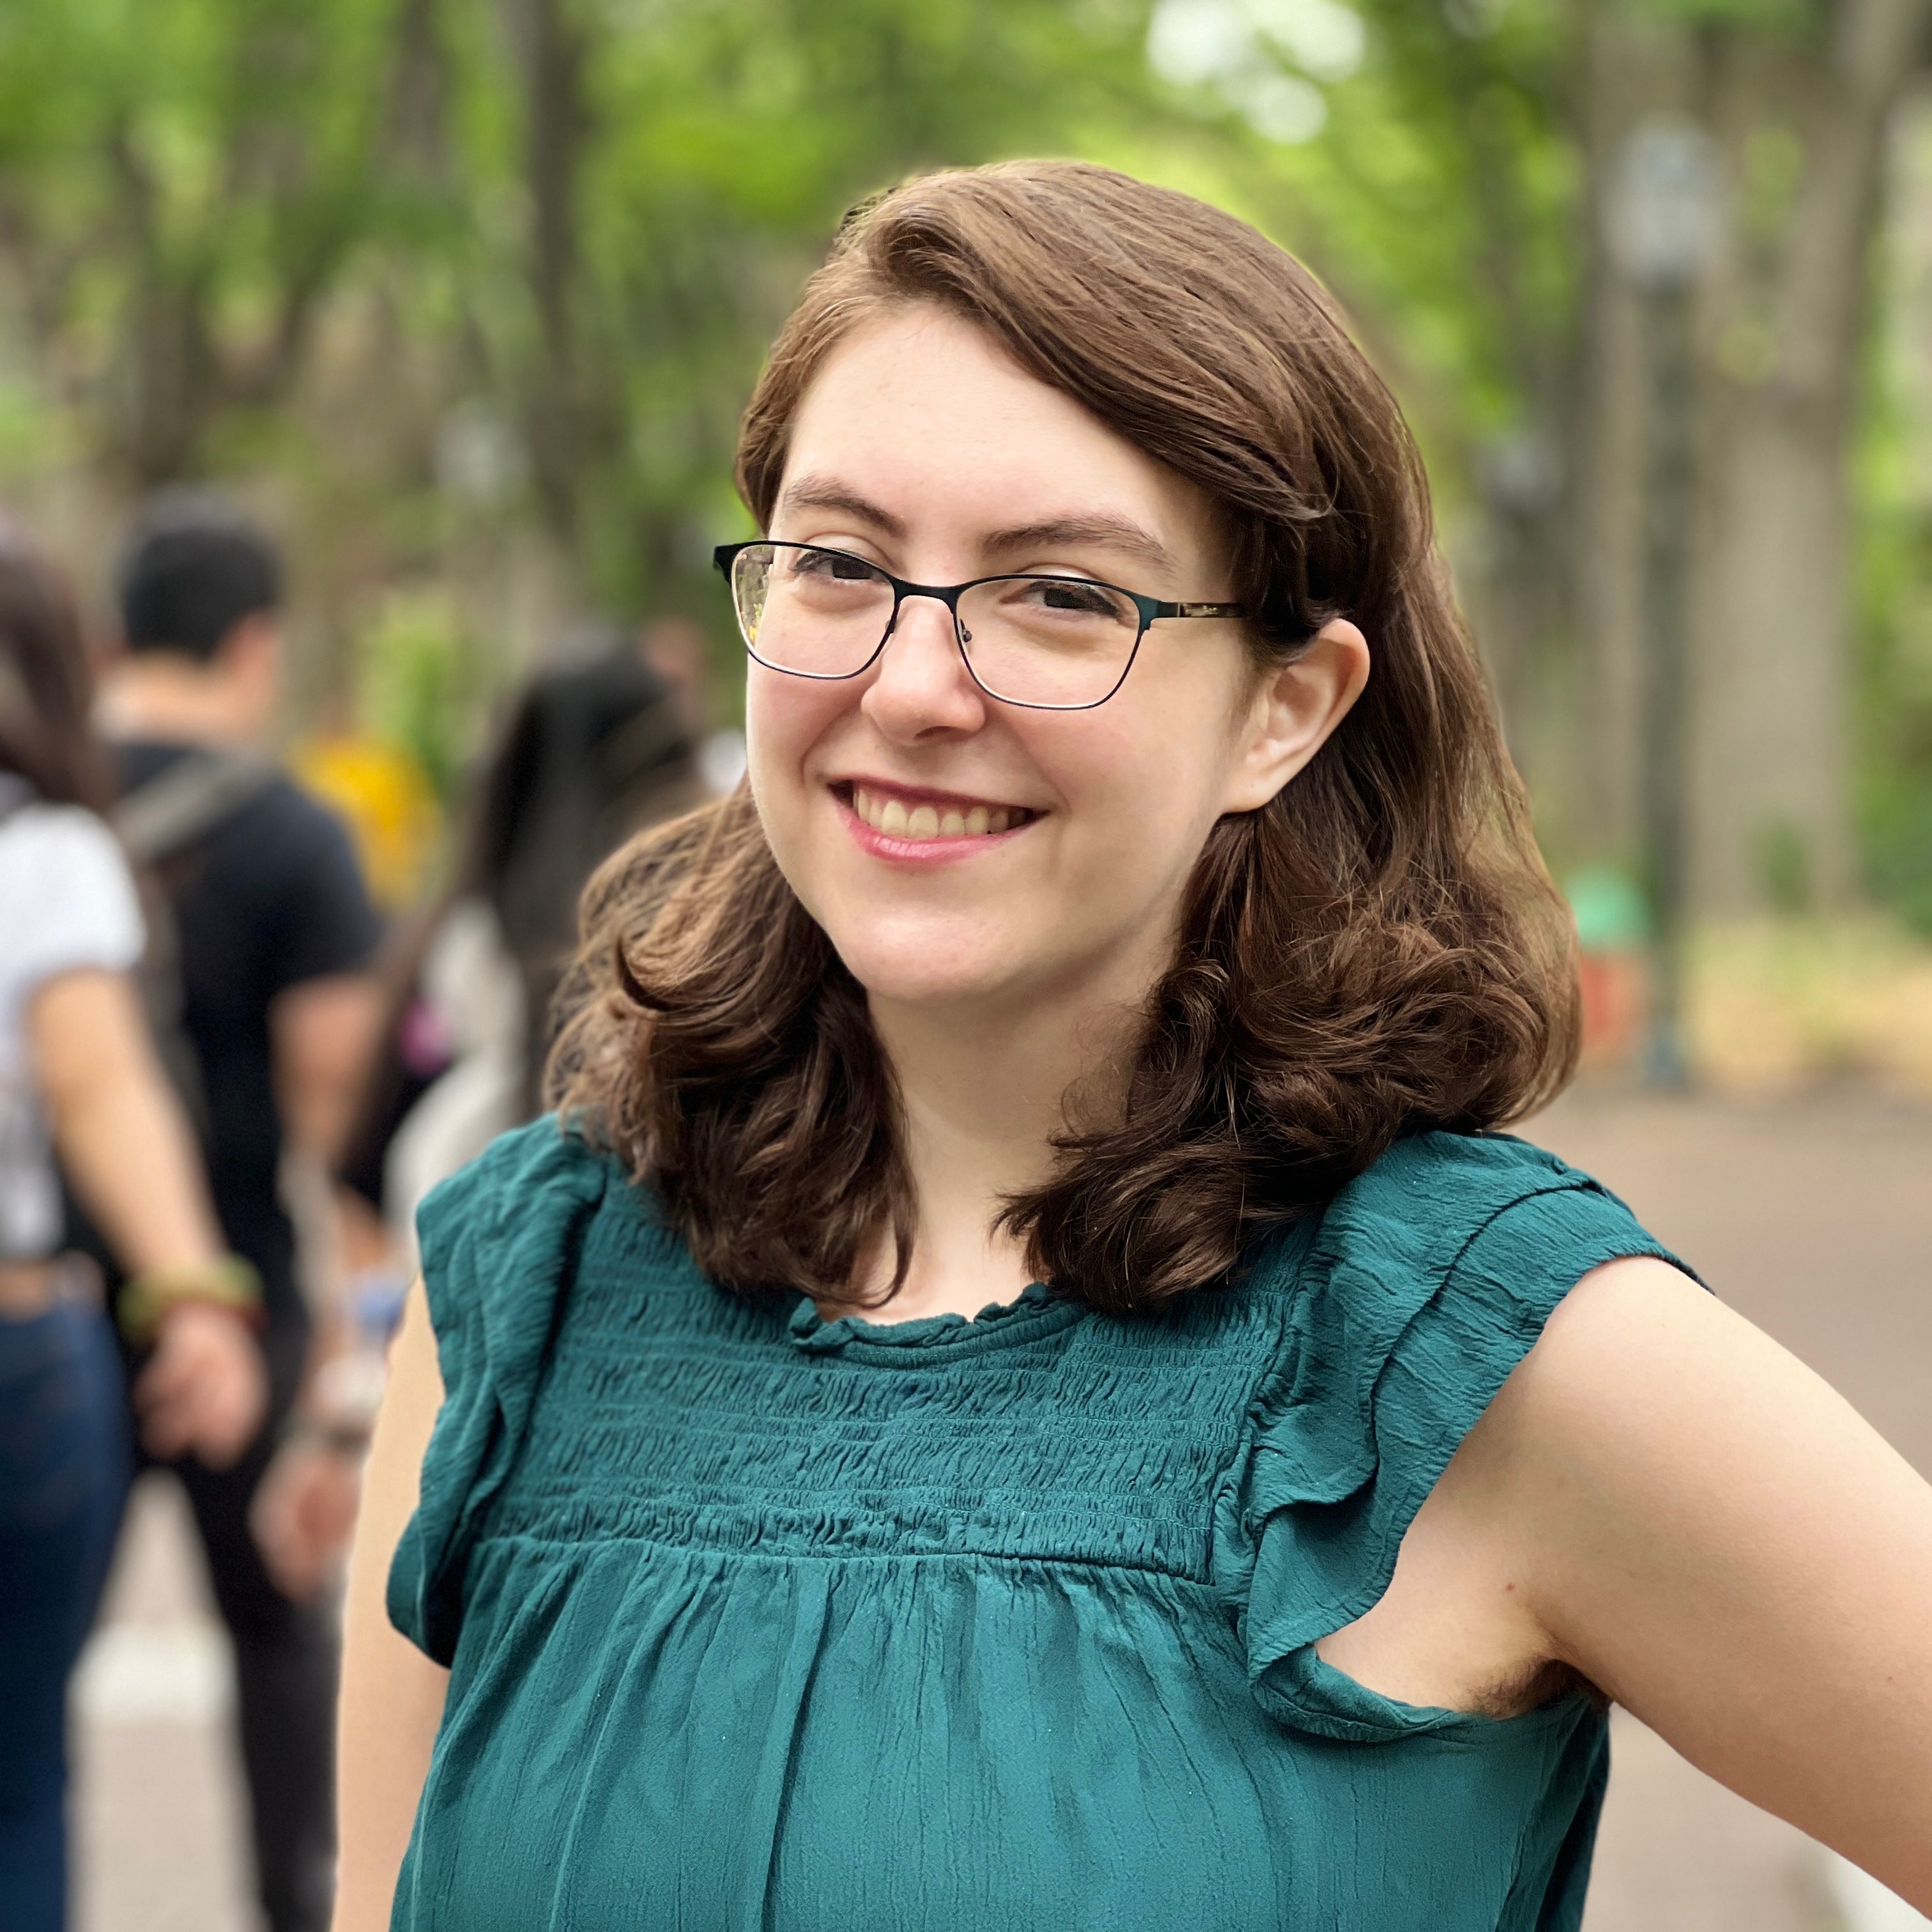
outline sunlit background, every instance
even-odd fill
[[[768,338],[853,200],[916,169],[1038,152],[1107,160],[1228,205],[1306,258],[1341,298],[1425,447],[1445,545],[1584,944],[1589,1038],[1585,1086],[1538,1130],[1619,1188],[1727,1294],[1836,1379],[1924,1468],[1932,1462],[1932,0],[0,0],[0,496],[62,554],[104,627],[107,569],[132,506],[170,482],[218,482],[277,532],[293,575],[290,758],[355,822],[380,896],[400,912],[436,888],[448,814],[503,692],[592,623],[693,619],[710,642],[712,726],[735,724],[742,675],[710,548],[750,530],[728,478],[735,422]],[[82,1672],[83,1922],[94,1932],[247,1925],[220,1719],[224,1665],[162,1492],[144,1494],[104,1633]],[[1888,1906],[1627,1726],[1592,1930],[1880,1926]]]

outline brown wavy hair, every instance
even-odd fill
[[[1258,1236],[1312,1210],[1406,1134],[1490,1130],[1542,1104],[1566,1081],[1576,1056],[1576,999],[1571,925],[1536,852],[1523,799],[1434,545],[1425,477],[1398,408],[1312,275],[1248,226],[1194,199],[1092,166],[1032,161],[918,178],[854,209],[776,341],[745,416],[736,465],[741,494],[766,526],[801,398],[830,352],[864,322],[908,304],[934,304],[981,327],[1019,365],[1204,490],[1223,516],[1257,670],[1283,662],[1327,620],[1346,615],[1370,638],[1375,668],[1362,697],[1310,764],[1264,808],[1219,821],[1186,890],[1178,954],[1150,994],[1123,1108],[1107,1124],[1061,1136],[1051,1176],[1004,1209],[1037,1276],[1058,1292],[1116,1314],[1147,1310],[1232,1276]],[[746,787],[729,799],[634,840],[591,881],[550,1091],[565,1115],[651,1184],[706,1273],[730,1288],[847,1300],[866,1244],[889,1233],[902,1282],[916,1229],[895,1084],[858,985],[784,882]]]
[[[64,574],[19,525],[0,511],[0,770],[22,778],[46,802],[82,805],[99,813],[106,812],[114,796],[111,767],[89,724],[94,684],[76,602]]]

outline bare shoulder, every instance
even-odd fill
[[[1922,1905],[1932,1894],[1932,1488],[1826,1382],[1776,1342],[1666,1263],[1632,1258],[1592,1270],[1562,1304],[1464,1448],[1465,1505],[1497,1532],[1544,1639],[1538,1647],[1626,1705],[1710,1774],[1854,1858]]]
[[[1684,1406],[1687,1396],[1727,1391],[1743,1397],[1766,1377],[1778,1378],[1790,1370],[1808,1374],[1787,1352],[1678,1268],[1659,1258],[1634,1256],[1606,1263],[1587,1274],[1556,1308],[1537,1343],[1510,1379],[1492,1414],[1496,1422],[1537,1433],[1577,1434],[1580,1447],[1588,1433],[1603,1430],[1621,1442],[1679,1420],[1695,1424],[1701,1402]]]
[[[1743,1544],[1772,1538],[1797,1574],[1808,1559],[1802,1541],[1832,1548],[1830,1518],[1843,1514],[1843,1498],[1894,1499],[1910,1517],[1932,1492],[1833,1388],[1781,1346],[1667,1262],[1630,1258],[1592,1270],[1562,1301],[1466,1446],[1490,1504],[1504,1508],[1529,1542],[1522,1555],[1557,1611],[1574,1594],[1595,1601],[1607,1566],[1634,1562],[1653,1572],[1673,1560],[1697,1566],[1708,1576]]]
[[[1656,1498],[1660,1490],[1703,1491],[1720,1498],[1726,1484],[1781,1444],[1780,1462],[1798,1444],[1828,1460],[1835,1453],[1868,1454],[1878,1439],[1844,1399],[1796,1357],[1676,1268],[1658,1258],[1633,1258],[1610,1262],[1588,1274],[1555,1310],[1539,1340],[1510,1378],[1478,1432],[1492,1440],[1474,1446],[1506,1457],[1530,1484],[1560,1471],[1592,1476],[1592,1488],[1604,1497]]]

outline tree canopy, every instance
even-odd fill
[[[744,527],[728,476],[735,420],[770,334],[854,200],[919,169],[1040,152],[1110,160],[1224,201],[1304,254],[1337,291],[1411,414],[1430,458],[1464,590],[1558,848],[1625,856],[1634,825],[1636,527],[1642,382],[1640,309],[1602,243],[1604,187],[1622,135],[1660,110],[1709,127],[1726,160],[1726,231],[1698,315],[1704,609],[1744,613],[1773,675],[1850,596],[1850,498],[1765,482],[1846,472],[1872,316],[1867,258],[1888,188],[1884,144],[1924,51],[1928,0],[0,0],[0,486],[31,503],[52,473],[81,479],[102,524],[158,483],[212,478],[251,490],[296,544],[310,616],[310,700],[352,677],[359,640],[435,638],[498,676],[571,612],[712,611],[702,566],[710,543]],[[1714,903],[1762,896],[1751,855],[1798,825],[1806,880],[1836,890],[1846,769],[1765,699],[1729,736],[1709,692],[1699,754],[1730,771],[1707,808],[1706,887]],[[1853,692],[1899,655],[1868,642],[1911,598],[1902,590],[1824,642],[1833,676],[1795,697],[1820,742],[1850,743],[1874,709]],[[1918,796],[1912,739],[1865,732],[1894,798]],[[1782,779],[1744,769],[1766,733],[1789,737]],[[1916,583],[1910,541],[1865,576]],[[1835,308],[1808,296],[1823,280],[1850,291]],[[1780,632],[1778,599],[1808,614]],[[1712,676],[1741,675],[1714,645]]]

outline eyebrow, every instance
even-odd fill
[[[1105,514],[1054,519],[1010,528],[991,535],[984,546],[990,552],[1004,553],[1093,545],[1112,549],[1164,571],[1172,566],[1171,554],[1154,536],[1126,518]]]
[[[889,536],[901,538],[907,533],[904,521],[834,478],[807,475],[786,487],[778,504],[780,510],[814,509],[835,511],[854,516]]]
[[[1112,549],[1165,571],[1172,567],[1171,553],[1153,534],[1126,518],[1103,513],[1092,515],[1054,518],[994,531],[982,541],[982,549],[995,555],[1071,546],[1098,545]],[[813,509],[832,511],[854,516],[888,536],[900,539],[908,533],[904,520],[833,478],[807,474],[785,488],[779,502],[781,510]]]

